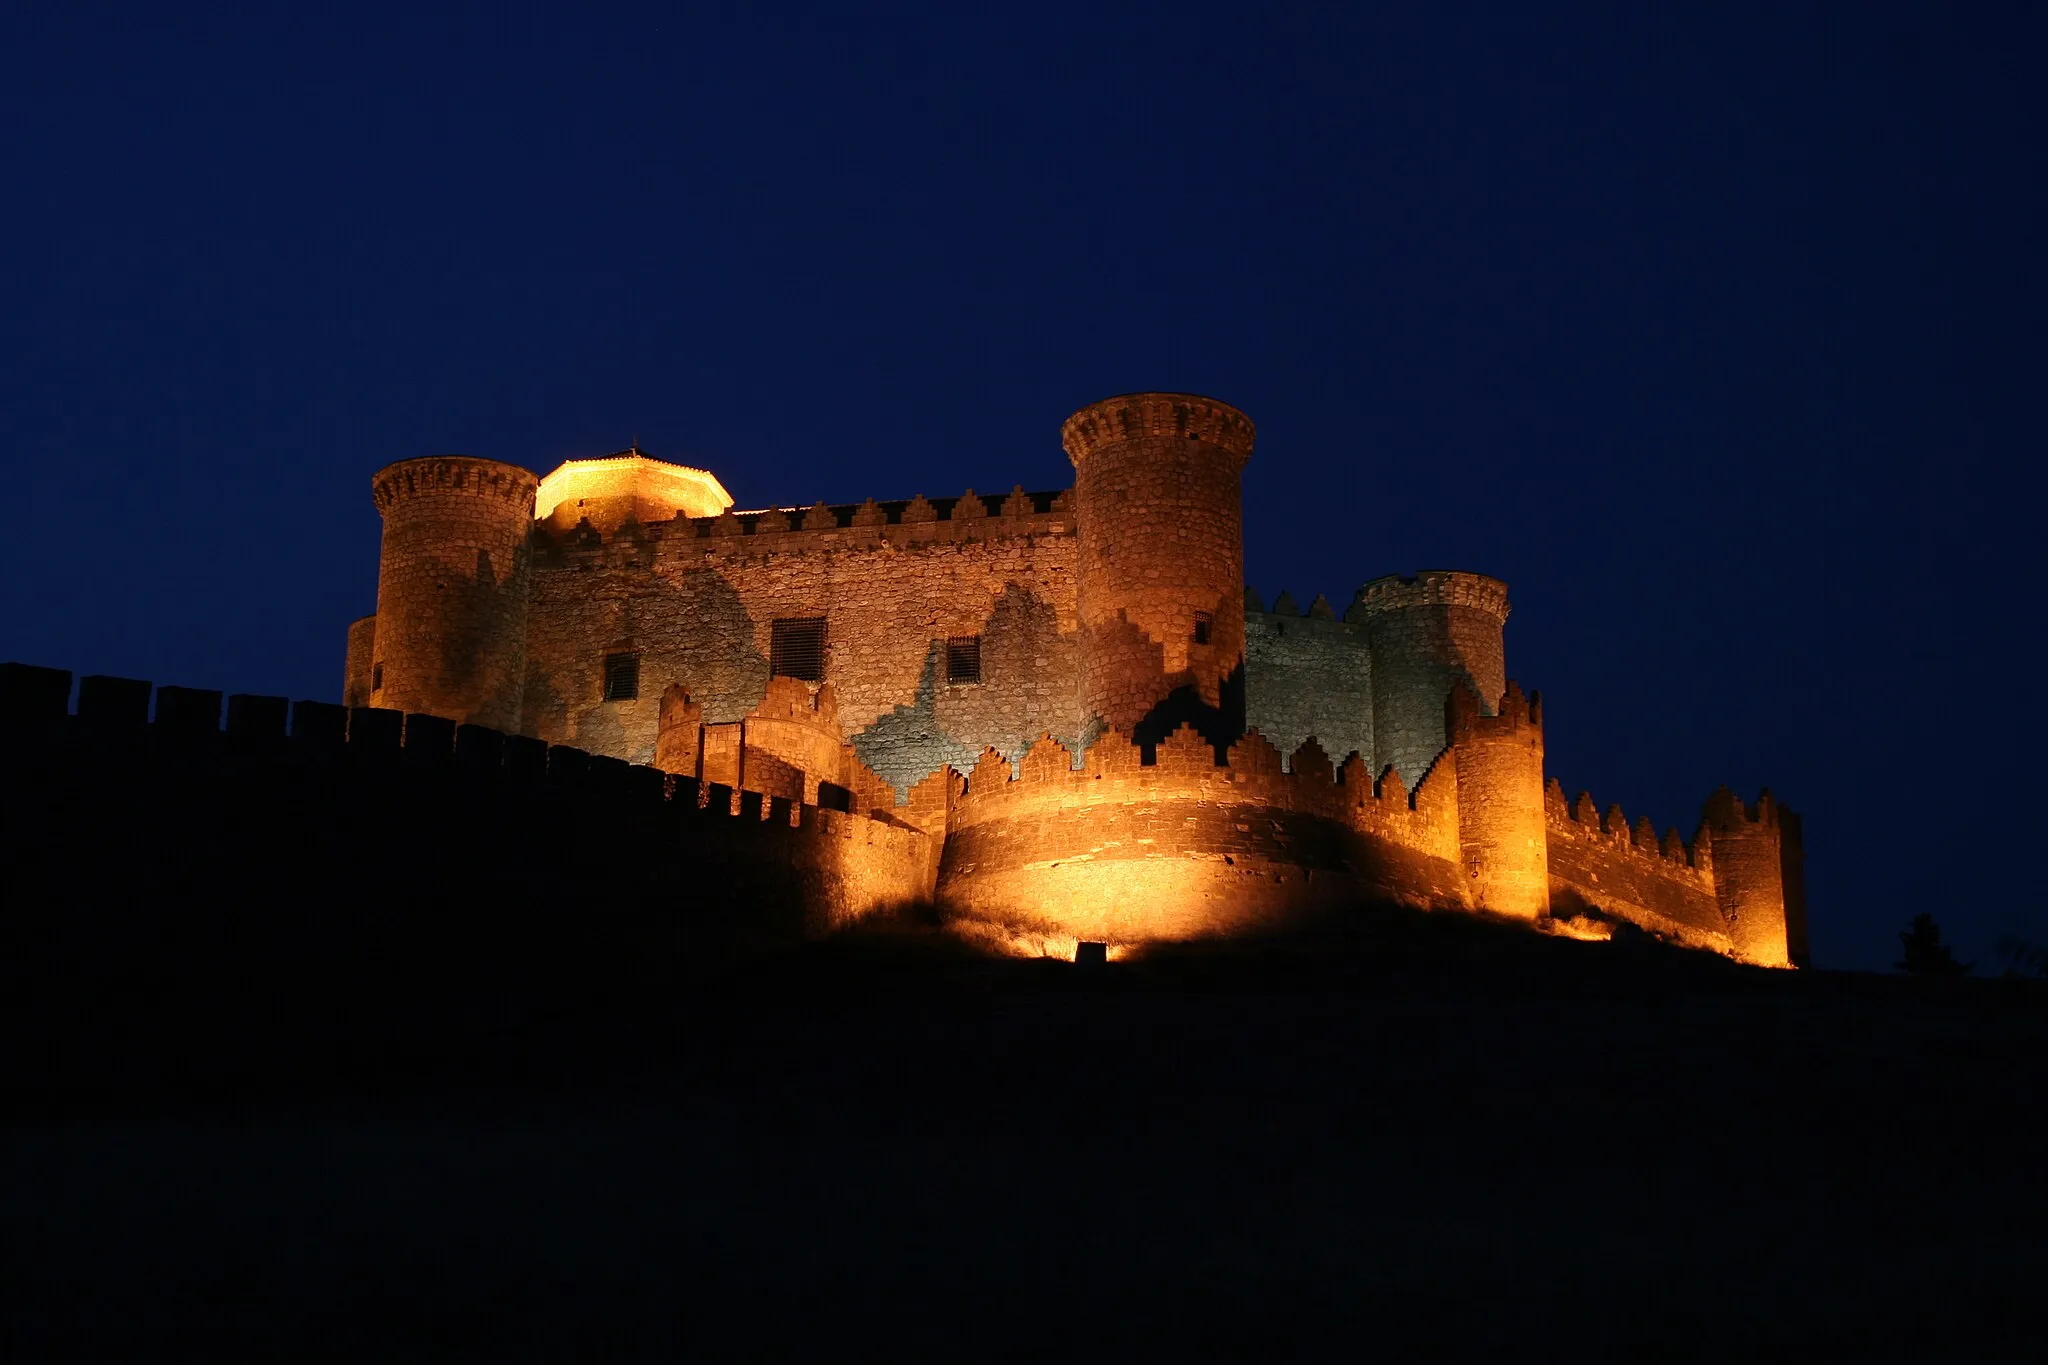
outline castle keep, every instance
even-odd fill
[[[1071,489],[737,511],[714,475],[630,453],[566,464],[545,477],[491,460],[454,456],[404,460],[376,474],[372,494],[384,520],[376,613],[348,629],[347,705],[451,720],[661,769],[706,803],[804,823],[799,807],[833,808],[922,838],[902,899],[937,898],[964,919],[1028,940],[1126,943],[1240,931],[1362,898],[1512,916],[1598,937],[1619,923],[1763,964],[1800,962],[1805,952],[1797,818],[1765,796],[1752,805],[1717,792],[1690,843],[1546,782],[1541,704],[1506,677],[1507,586],[1482,574],[1445,571],[1370,580],[1340,614],[1328,601],[1263,603],[1245,589],[1239,479],[1254,446],[1254,424],[1230,405],[1198,396],[1150,392],[1107,399],[1070,416],[1060,434],[1075,471]]]

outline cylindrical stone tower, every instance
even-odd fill
[[[1702,818],[1708,834],[1716,897],[1738,957],[1770,967],[1792,965],[1788,935],[1783,843],[1776,805],[1768,791],[1761,794],[1753,816],[1735,794],[1723,786],[1707,801]]]
[[[352,708],[374,705],[373,684],[377,681],[375,643],[376,617],[372,615],[357,619],[348,627],[343,695],[343,704]]]
[[[1446,703],[1454,685],[1465,683],[1480,697],[1483,715],[1495,713],[1506,687],[1503,629],[1509,610],[1506,585],[1497,579],[1467,572],[1427,571],[1411,577],[1391,576],[1371,581],[1361,588],[1353,610],[1365,618],[1372,663],[1371,668],[1375,772],[1394,766],[1411,790],[1446,744]]]
[[[372,704],[517,732],[524,679],[530,533],[538,478],[524,468],[463,455],[404,460],[386,467],[373,480],[373,499],[383,518],[375,633]]]
[[[1062,427],[1062,443],[1076,469],[1077,587],[1084,714],[1125,731],[1165,730],[1182,720],[1195,721],[1214,743],[1226,742],[1242,730],[1243,568],[1240,474],[1254,446],[1255,426],[1241,411],[1211,398],[1171,393],[1140,393],[1103,400],[1072,415]]]
[[[1474,909],[1531,920],[1549,912],[1548,835],[1545,810],[1544,748],[1540,700],[1526,696],[1510,681],[1494,715],[1482,715],[1477,694],[1462,684],[1454,685],[1446,703],[1446,724],[1455,753],[1460,843]]]

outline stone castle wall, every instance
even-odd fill
[[[739,730],[743,764],[737,784],[766,792],[790,795],[817,805],[825,783],[851,789],[850,765],[856,761],[841,735],[834,688],[827,682],[814,688],[791,678],[771,678],[764,699],[742,723]]]
[[[841,727],[867,764],[903,790],[948,763],[964,768],[984,746],[1019,753],[1042,730],[1073,737],[1081,726],[1075,689],[1074,521],[1061,497],[1015,491],[1001,499],[962,498],[721,516],[622,529],[609,537],[569,535],[544,542],[538,553],[528,638],[527,725],[543,738],[651,760],[663,687],[681,682],[713,725],[745,719],[767,695],[774,619],[822,616],[828,621],[825,678],[833,685]],[[602,700],[602,660],[611,653],[638,653],[642,686],[635,702]],[[948,682],[945,645],[954,637],[979,637],[981,682]]]
[[[1696,946],[1730,953],[1733,945],[1715,896],[1710,849],[1700,838],[1686,844],[1674,827],[1660,838],[1646,817],[1631,827],[1620,806],[1611,804],[1604,815],[1587,792],[1568,803],[1561,785],[1553,778],[1545,787],[1545,814],[1553,910],[1566,917],[1594,911]]]
[[[1224,745],[1252,724],[1292,747],[1312,735],[1337,753],[1357,749],[1375,771],[1390,760],[1375,732],[1375,709],[1438,709],[1438,697],[1388,699],[1375,692],[1372,631],[1356,610],[1339,622],[1323,602],[1298,618],[1244,607],[1237,471],[1252,450],[1252,424],[1229,405],[1185,395],[1141,393],[1083,408],[1062,431],[1078,471],[1075,490],[737,512],[638,520],[696,498],[713,507],[726,496],[709,474],[630,455],[563,465],[546,487],[566,491],[515,551],[471,544],[508,541],[514,517],[471,528],[475,506],[414,493],[511,487],[503,467],[464,458],[403,462],[378,477],[377,500],[386,517],[383,625],[371,624],[368,676],[391,684],[388,696],[366,682],[361,638],[354,639],[343,690],[350,700],[442,711],[644,763],[654,758],[662,690],[684,685],[711,727],[740,723],[767,695],[775,620],[822,616],[827,636],[824,676],[834,685],[844,739],[900,794],[942,767],[968,768],[986,747],[1017,760],[1039,732],[1079,747],[1120,715],[1147,742],[1187,720]],[[1489,641],[1412,639],[1393,631],[1392,669],[1427,692],[1485,653]],[[1444,741],[1400,720],[1391,727],[1405,781],[1415,782]],[[606,660],[623,655],[638,660],[637,696],[606,697]],[[953,677],[948,642],[971,639],[979,646],[979,678]],[[489,591],[474,572],[510,559],[521,577]],[[474,561],[471,582],[453,583],[450,557]],[[1500,672],[1498,630],[1479,678]],[[517,659],[517,695],[508,699],[499,683]],[[476,678],[455,680],[447,670],[466,659]],[[1432,575],[1455,585],[1476,575]],[[1083,623],[1091,599],[1101,620]]]
[[[1455,764],[1447,761],[1426,778],[1412,799],[1394,773],[1377,790],[1355,754],[1339,771],[1313,742],[1298,748],[1286,773],[1279,752],[1256,733],[1246,735],[1219,764],[1213,747],[1190,727],[1180,728],[1148,756],[1119,731],[1104,732],[1076,769],[1066,748],[1043,737],[1014,769],[999,754],[984,754],[952,807],[939,882],[939,899],[959,914],[1028,931],[1116,943],[1225,934],[1276,926],[1296,917],[1364,900],[1447,908],[1466,904],[1458,853]]]
[[[182,802],[225,787],[239,810],[315,813],[326,825],[291,830],[304,841],[332,842],[338,829],[363,825],[378,845],[404,844],[376,825],[380,813],[419,806],[415,838],[470,839],[477,850],[475,898],[503,883],[563,886],[588,911],[602,915],[603,862],[591,862],[593,850],[631,859],[637,883],[665,882],[675,890],[673,914],[718,920],[705,942],[783,945],[882,910],[931,900],[937,861],[935,840],[905,819],[779,799],[429,715],[173,687],[120,678],[81,678],[75,715],[69,711],[72,678],[64,671],[0,664],[0,744],[45,755],[42,778],[127,791],[130,782],[106,783],[99,766],[111,757],[159,775],[137,788],[154,800],[174,779]],[[255,838],[248,814],[206,825],[228,857],[238,842]],[[430,889],[392,881],[379,894],[401,903]],[[384,856],[366,848],[351,855],[356,862]],[[148,846],[150,831],[123,836]],[[303,878],[311,862],[290,869]]]
[[[1624,921],[1674,940],[1767,966],[1808,965],[1799,818],[1764,792],[1755,803],[1745,803],[1724,787],[1709,797],[1692,843],[1686,843],[1674,827],[1659,838],[1647,817],[1631,826],[1619,804],[1600,811],[1589,793],[1567,803],[1562,787],[1553,779],[1544,792],[1554,910],[1563,917],[1591,913]]]
[[[1370,640],[1363,622],[1338,620],[1324,599],[1318,596],[1304,615],[1284,592],[1269,612],[1248,590],[1244,607],[1246,721],[1286,754],[1313,737],[1331,754],[1360,753],[1377,772],[1372,724]]]
[[[387,798],[348,792],[387,780],[465,820],[483,819],[477,801],[518,804],[516,824],[532,834],[512,864],[519,876],[575,880],[577,849],[630,846],[637,865],[674,867],[677,885],[782,918],[726,925],[721,935],[787,940],[796,907],[805,933],[882,909],[937,898],[969,920],[1113,942],[1240,932],[1363,901],[1443,908],[1484,908],[1467,807],[1498,805],[1487,782],[1489,737],[1464,724],[1411,796],[1393,767],[1375,784],[1358,754],[1335,766],[1313,741],[1299,746],[1288,762],[1256,732],[1244,736],[1220,763],[1212,746],[1188,727],[1149,750],[1109,731],[1074,765],[1069,750],[1044,735],[1017,766],[986,752],[968,777],[941,768],[902,797],[839,745],[840,783],[821,783],[818,802],[663,771],[433,716],[254,696],[227,697],[215,692],[98,676],[79,680],[77,714],[68,713],[69,674],[0,664],[0,730],[86,741],[95,763],[110,755],[230,766],[290,784],[292,809],[336,783],[316,804],[337,817]],[[1624,922],[1671,940],[1768,965],[1806,962],[1798,818],[1765,795],[1751,805],[1717,792],[1691,846],[1582,797],[1570,805],[1552,781],[1542,798],[1551,912],[1567,920]],[[829,696],[783,681],[758,716],[766,752],[797,774],[833,763],[825,742]],[[679,695],[666,732],[693,761],[713,728]],[[1518,734],[1538,719],[1511,687],[1498,713],[1477,726]],[[770,753],[786,739],[795,747],[787,760]]]
[[[1073,523],[1048,511],[1017,523],[1003,515],[885,524],[866,533],[746,529],[751,515],[721,535],[715,519],[644,528],[638,534],[538,546],[528,637],[528,727],[542,738],[651,762],[662,687],[681,681],[714,725],[748,717],[767,695],[770,622],[777,616],[827,615],[830,653],[827,666],[844,732],[867,764],[903,790],[945,765],[966,770],[987,747],[1019,760],[1035,735],[1050,732],[1077,749],[1085,739],[1075,622]],[[1365,624],[1321,614],[1244,609],[1246,722],[1288,751],[1313,736],[1332,753],[1360,752],[1374,768],[1388,762],[1373,750],[1372,656]],[[641,696],[623,703],[602,700],[603,657],[627,652],[640,654]],[[953,636],[979,636],[981,683],[948,683],[943,649]]]
[[[1366,621],[1374,660],[1373,699],[1376,762],[1395,765],[1411,782],[1446,744],[1444,701],[1457,686],[1469,687],[1489,711],[1506,687],[1503,628],[1508,612],[1506,585],[1483,575],[1432,570],[1412,577],[1386,577],[1364,585],[1349,616]]]

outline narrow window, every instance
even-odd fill
[[[603,700],[608,701],[636,700],[639,693],[639,676],[640,656],[634,652],[605,655],[603,669]]]
[[[1193,632],[1193,642],[1198,645],[1208,645],[1211,641],[1211,632],[1212,618],[1209,613],[1197,612],[1194,617]]]
[[[822,681],[825,660],[826,618],[822,617],[776,618],[771,625],[771,671],[773,675],[808,681]]]
[[[372,676],[372,691],[382,690],[383,667],[381,661],[373,663]]]
[[[946,651],[947,683],[952,684],[981,683],[981,668],[980,641],[978,636],[948,638]]]

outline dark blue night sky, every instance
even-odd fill
[[[1909,915],[1932,909],[1968,958],[2009,932],[2048,940],[2039,880],[2040,393],[2048,299],[2039,67],[2048,10],[1943,4],[984,6],[331,5],[13,5],[0,14],[0,366],[9,532],[0,548],[0,657],[240,691],[338,696],[346,622],[374,607],[377,530],[368,477],[392,459],[459,450],[536,468],[626,445],[714,470],[743,505],[1066,486],[1058,424],[1086,401],[1144,387],[1205,391],[1245,408],[1262,433],[1244,483],[1249,584],[1343,603],[1370,576],[1431,566],[1486,571],[1511,583],[1510,673],[1547,694],[1551,772],[1688,835],[1712,786],[1770,787],[1807,815],[1814,951],[1824,966],[1886,967]]]

